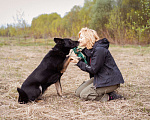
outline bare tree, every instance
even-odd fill
[[[17,35],[20,41],[21,36],[22,37],[26,40],[26,38],[28,34],[29,31],[28,30],[29,27],[27,23],[24,18],[25,16],[24,12],[23,12],[20,10],[18,10],[16,14],[16,17],[13,17],[13,18],[15,22],[15,26],[17,31]]]

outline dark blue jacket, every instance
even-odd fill
[[[89,73],[90,73],[90,77],[94,77],[94,81],[93,85],[97,88],[98,87],[102,87],[116,85],[124,82],[122,75],[115,62],[111,54],[108,49],[109,45],[109,41],[105,38],[100,40],[95,43],[92,49],[83,49],[82,53],[85,55],[87,60],[88,64],[84,63],[81,59],[77,64],[77,65],[80,69]]]

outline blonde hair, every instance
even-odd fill
[[[88,28],[86,27],[87,28],[82,28],[80,32],[79,33],[79,39],[81,34],[82,32],[82,34],[85,38],[87,42],[87,47],[86,45],[87,49],[89,49],[93,48],[93,46],[97,40],[98,41],[100,39],[96,31]]]

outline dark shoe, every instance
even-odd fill
[[[121,99],[124,98],[123,96],[118,94],[114,91],[110,93],[108,93],[109,97],[109,100]]]

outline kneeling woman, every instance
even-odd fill
[[[80,69],[89,73],[91,79],[86,81],[82,83],[76,91],[76,96],[83,98],[81,99],[92,100],[96,100],[107,101],[112,99],[116,99],[122,96],[117,95],[114,91],[115,90],[119,87],[121,83],[125,83],[124,82],[122,75],[115,62],[111,54],[108,49],[109,47],[109,42],[106,38],[100,39],[99,38],[96,31],[88,28],[82,28],[80,32],[79,33],[79,40],[77,40],[81,43],[79,44],[81,47],[85,47],[82,51],[82,53],[86,56],[87,64],[85,63],[81,60],[75,59],[77,58],[72,57],[72,62],[77,64],[77,65]]]

